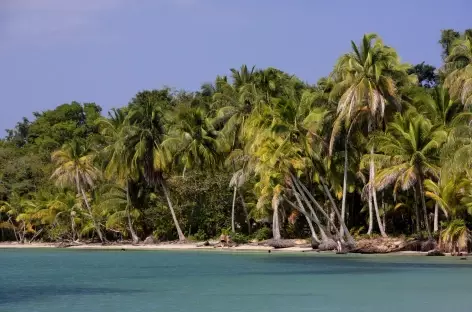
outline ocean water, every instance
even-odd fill
[[[149,311],[170,312],[177,311],[200,312],[263,312],[334,311],[353,312],[390,311],[472,312],[472,261],[449,257],[381,256],[301,254],[176,251],[90,251],[47,249],[9,250],[0,248],[0,311],[23,312],[68,312]]]

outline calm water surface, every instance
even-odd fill
[[[0,250],[0,311],[31,312],[63,312],[153,311],[166,312],[178,311],[199,312],[249,312],[330,311],[356,312],[387,311],[472,312],[472,261],[461,261],[456,258],[406,257],[388,256],[326,256],[311,254],[284,254],[207,252],[117,251],[39,250]]]

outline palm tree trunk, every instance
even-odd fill
[[[370,235],[372,234],[373,228],[373,215],[372,196],[372,190],[369,185],[368,192],[368,210],[369,214],[368,223],[368,229],[367,234]]]
[[[439,207],[438,203],[435,203],[434,218],[434,227],[433,229],[434,233],[437,233],[439,229]]]
[[[373,157],[374,151],[373,146],[370,151],[371,158],[370,162],[369,183],[369,187],[371,190],[370,194],[372,195],[372,200],[376,216],[378,226],[382,237],[387,237],[387,234],[386,234],[383,226],[382,223],[379,211],[376,193],[375,184],[375,165],[373,159]]]
[[[313,226],[313,224],[311,220],[305,215],[304,215],[308,224],[311,234],[312,239],[316,241],[318,243],[320,243],[320,239],[319,239]]]
[[[234,186],[233,195],[232,205],[231,216],[231,222],[232,232],[235,233],[235,207],[237,191],[237,186]]]
[[[298,211],[302,213],[306,220],[310,229],[312,240],[313,238],[316,242],[320,243],[320,241],[313,226],[313,224],[311,220],[308,216],[305,209],[302,204],[300,199],[298,193],[294,191],[295,196],[298,204],[298,206],[286,198],[283,199]]]
[[[243,196],[239,190],[239,195],[243,209],[245,214],[248,230],[248,234],[250,235],[252,231],[252,226],[251,228],[250,220],[246,204],[244,200]]]
[[[133,244],[138,244],[139,242],[139,238],[134,230],[131,218],[130,209],[132,204],[131,201],[129,189],[129,182],[127,182],[126,190],[127,198],[126,214],[127,216],[129,230],[132,238]]]
[[[94,226],[95,230],[97,233],[101,242],[104,243],[105,241],[98,223],[96,221],[92,211],[91,206],[90,206],[86,195],[85,192],[82,187],[80,181],[78,167],[76,170],[76,175],[75,177],[78,196],[82,195],[84,202],[89,213],[91,219]]]
[[[76,233],[75,222],[75,218],[74,218],[75,216],[72,210],[70,215],[71,219],[71,225],[72,237],[72,241],[75,242],[76,240]]]
[[[303,191],[300,186],[294,178],[294,176],[292,176],[293,186],[295,187],[294,191],[298,204],[300,207],[303,214],[310,219],[317,225],[320,230],[320,234],[322,239],[322,241],[326,242],[330,239],[329,238],[327,234],[328,232],[325,228],[321,223],[312,206],[310,202]],[[310,211],[309,213],[305,210],[300,198],[300,195]]]
[[[424,191],[423,184],[423,178],[420,173],[420,177],[418,182],[419,188],[422,204],[423,211],[424,217],[425,225],[427,232],[429,241],[433,239],[432,236],[429,223],[428,217]]]
[[[383,213],[382,218],[382,223],[385,230],[386,230],[386,205],[384,196],[384,192],[382,190],[382,209]]]
[[[309,223],[310,224],[313,222],[317,225],[320,231],[321,239],[322,241],[327,242],[329,239],[326,233],[326,229],[322,225],[320,221],[314,212],[314,211],[306,197],[303,194],[301,195],[305,201],[305,202],[309,208],[311,213],[311,215],[308,213],[304,207],[299,194],[295,189],[294,191],[296,200],[301,210],[300,210],[304,215]],[[321,242],[313,228],[312,236],[319,242]],[[311,231],[311,226],[310,229]]]
[[[280,199],[278,195],[274,194],[272,199],[273,217],[273,222],[272,226],[273,238],[277,240],[282,238],[281,237],[280,230],[279,209]]]
[[[104,243],[105,241],[99,225],[96,221],[95,216],[94,218],[93,213],[88,201],[88,200],[84,191],[79,184],[80,191],[81,189],[82,196],[88,211],[94,225],[96,231],[98,235],[101,242]]]
[[[332,222],[329,215],[326,212],[316,200],[313,196],[303,184],[296,177],[292,175],[292,178],[294,182],[298,187],[299,188],[299,192],[306,198],[303,194],[303,193],[314,203],[317,208],[331,225],[333,225],[337,235],[342,239],[338,227],[335,226]],[[309,199],[305,200],[308,201],[308,200]]]
[[[421,232],[420,223],[420,217],[418,205],[418,197],[417,193],[416,188],[413,188],[414,196],[415,215],[416,219],[416,232],[419,234]]]
[[[171,213],[173,220],[175,226],[179,237],[179,241],[185,241],[186,238],[185,237],[181,229],[176,216],[173,207],[168,190],[166,185],[164,181],[161,181],[161,186],[162,188],[168,204],[169,209]]]
[[[346,206],[347,186],[347,181],[348,161],[348,137],[345,138],[344,155],[344,162],[343,183],[343,191],[342,195],[341,212],[341,219],[343,223],[345,220],[346,210]],[[344,228],[341,223],[340,228],[340,233],[342,237],[344,234]]]
[[[320,180],[322,184],[323,188],[331,203],[334,211],[340,222],[340,224],[344,231],[344,235],[343,234],[342,236],[340,232],[340,239],[343,239],[343,237],[345,234],[348,243],[352,245],[355,245],[355,241],[351,234],[350,233],[338,209],[333,197],[332,197],[331,193],[328,188],[323,177],[321,176],[320,175]]]

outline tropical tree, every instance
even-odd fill
[[[387,125],[386,132],[378,132],[374,134],[369,144],[371,146],[375,146],[376,154],[366,156],[366,161],[375,162],[380,169],[377,176],[375,183],[378,189],[382,190],[391,185],[394,185],[394,194],[400,190],[406,191],[412,188],[416,188],[421,201],[425,225],[430,239],[432,239],[425,198],[424,182],[426,178],[430,177],[437,178],[439,169],[438,165],[439,161],[439,151],[443,143],[446,141],[447,135],[445,131],[440,129],[435,129],[430,121],[424,117],[410,111],[403,114],[396,113],[394,120]],[[417,211],[417,220],[419,215]]]
[[[124,209],[118,209],[119,213],[124,213],[127,221],[129,231],[131,235],[133,243],[138,243],[139,239],[134,228],[131,213],[132,207],[132,203],[130,191],[133,181],[139,179],[140,175],[138,167],[133,165],[133,160],[132,147],[127,146],[128,142],[127,139],[131,129],[125,125],[126,116],[123,110],[113,110],[108,118],[103,118],[99,120],[102,135],[105,137],[106,146],[102,151],[106,164],[105,172],[107,177],[121,187],[110,190],[107,197],[101,205],[105,205],[109,212],[111,203],[116,207],[122,207],[123,200],[119,190],[122,190],[124,195]],[[113,221],[116,223],[116,216],[118,215],[115,210]],[[110,225],[109,221],[106,226]]]
[[[446,75],[445,86],[448,87],[451,94],[462,102],[466,107],[472,105],[472,38],[468,36],[463,37],[454,41],[450,50],[449,56],[446,58],[445,63],[442,69]]]
[[[350,128],[350,123],[358,119],[358,115],[362,115],[367,120],[369,133],[379,127],[384,120],[387,104],[391,104],[399,109],[401,105],[399,90],[400,85],[408,81],[407,70],[409,66],[405,64],[401,64],[398,55],[394,49],[383,44],[382,40],[375,34],[366,34],[359,46],[351,41],[352,52],[345,54],[338,60],[333,73],[333,78],[336,82],[331,92],[331,98],[339,101],[337,110],[338,120],[334,125],[332,138],[336,137],[340,129],[340,125],[344,122],[346,130]],[[373,227],[373,207],[376,213],[378,226],[382,236],[386,236],[380,217],[374,185],[375,173],[374,163],[372,161],[369,168],[369,182],[368,186],[369,224],[368,234],[371,234]],[[373,146],[369,152],[373,155]]]
[[[55,180],[56,185],[63,188],[66,187],[71,187],[76,188],[78,196],[81,196],[88,212],[88,216],[92,221],[94,229],[97,233],[101,242],[105,242],[105,238],[102,233],[99,221],[97,221],[85,190],[91,189],[95,186],[95,182],[100,178],[100,171],[94,166],[94,155],[90,148],[84,143],[82,143],[77,140],[66,143],[63,147],[52,154],[51,158],[56,168],[51,176],[51,179]]]
[[[184,241],[185,237],[181,229],[174,210],[164,174],[168,168],[170,161],[164,152],[161,145],[164,139],[165,132],[164,122],[163,118],[165,111],[170,109],[170,103],[171,99],[167,90],[160,91],[147,91],[139,93],[129,106],[129,112],[126,118],[127,133],[124,146],[131,154],[131,170],[140,172],[148,184],[155,188],[160,186],[167,201],[178,236],[180,241]]]

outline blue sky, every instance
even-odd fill
[[[471,27],[472,0],[398,0],[394,1],[366,0],[236,0],[0,0],[0,137],[4,129],[13,127],[23,116],[31,117],[33,111],[41,111],[75,100],[81,102],[96,102],[106,111],[112,107],[124,106],[136,92],[143,89],[159,88],[166,85],[174,88],[195,90],[204,82],[212,81],[217,74],[227,74],[230,68],[246,64],[261,67],[273,66],[298,76],[305,81],[313,82],[329,73],[338,57],[349,50],[351,39],[358,41],[365,32],[376,32],[390,45],[396,48],[405,62],[414,63],[425,61],[436,66],[440,65],[440,48],[437,43],[441,29],[448,28],[463,30]]]

